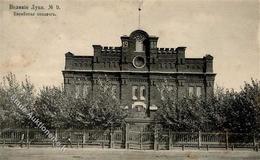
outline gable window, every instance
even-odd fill
[[[138,40],[137,38],[136,43],[136,52],[143,52],[144,50],[143,41],[142,40]]]

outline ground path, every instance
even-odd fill
[[[29,148],[31,149],[23,148],[0,148],[0,160],[260,160],[260,152],[250,151],[237,151],[213,150],[209,151],[189,150],[183,151],[179,150],[167,151],[151,151],[153,150],[145,151],[130,150],[116,149],[77,149],[72,148],[66,149],[62,153],[62,151],[58,149],[48,148]]]

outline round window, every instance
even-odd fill
[[[136,56],[133,60],[133,64],[135,68],[143,68],[145,65],[145,61],[144,57],[138,56]]]

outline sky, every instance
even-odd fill
[[[0,77],[4,76],[9,72],[14,72],[19,80],[23,80],[27,74],[37,88],[47,85],[59,85],[63,82],[62,71],[64,69],[65,53],[69,51],[77,55],[93,55],[93,44],[99,44],[105,46],[121,46],[120,36],[129,34],[138,28],[138,10],[139,0],[41,0],[0,0]],[[187,46],[186,57],[195,57],[200,58],[207,54],[211,54],[214,58],[214,72],[217,73],[215,84],[227,88],[233,88],[237,91],[245,81],[249,82],[251,78],[260,79],[260,51],[259,53],[260,35],[259,27],[260,15],[260,1],[256,0],[162,0],[143,0],[141,15],[141,29],[145,31],[150,35],[159,36],[158,47],[173,48],[180,46]],[[37,12],[51,12],[56,14],[56,16],[14,16],[14,11],[23,12],[23,10],[14,10],[10,9],[10,4],[15,5],[25,5],[29,6],[36,5],[44,6],[46,10]],[[49,5],[57,6],[61,9],[48,11],[47,9]],[[26,10],[26,12],[34,12],[30,10]]]

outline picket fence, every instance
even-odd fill
[[[202,131],[194,132],[175,132],[171,130],[133,130],[128,127],[121,127],[123,128],[109,129],[100,129],[90,130],[86,129],[82,130],[70,129],[67,130],[63,129],[48,130],[55,138],[55,140],[51,139],[42,131],[38,129],[0,129],[0,145],[3,147],[13,146],[28,147],[57,147],[58,142],[63,146],[67,147],[84,148],[94,147],[95,148],[119,148],[141,150],[172,150],[178,148],[184,150],[188,148],[195,149],[203,149],[208,150],[212,148],[218,148],[234,150],[239,148],[250,149],[258,151],[260,142],[260,134],[258,133],[251,134],[245,133],[232,133],[226,132],[216,133],[200,132]]]

